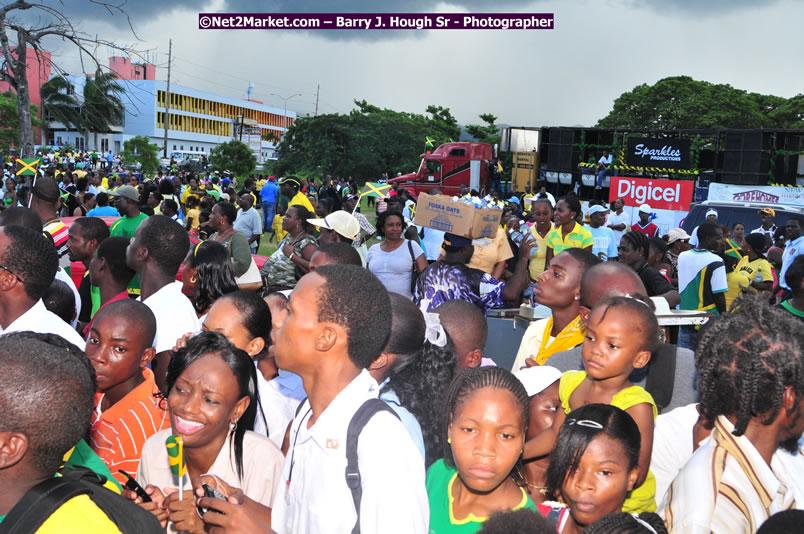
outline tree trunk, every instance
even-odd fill
[[[21,157],[26,158],[33,158],[35,152],[34,147],[35,143],[32,123],[30,95],[28,84],[26,69],[27,65],[27,43],[24,33],[18,31],[17,61],[12,63],[12,69],[17,86],[17,96],[19,112],[20,145],[19,149]]]

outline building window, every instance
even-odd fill
[[[180,147],[180,151],[181,149],[183,152],[184,148],[182,144]]]
[[[176,150],[176,146],[174,143],[173,148],[174,152]]]

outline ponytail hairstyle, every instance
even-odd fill
[[[631,246],[636,251],[642,250],[641,255],[647,261],[649,250],[649,240],[647,236],[641,232],[629,231],[622,236],[622,239],[628,241]]]
[[[253,429],[259,403],[257,385],[256,366],[246,352],[238,349],[226,339],[223,335],[216,332],[203,331],[188,339],[185,347],[174,353],[168,365],[166,387],[163,397],[167,398],[180,375],[193,363],[202,357],[211,354],[219,356],[228,366],[238,382],[240,398],[245,397],[250,398],[248,406],[230,433],[231,445],[234,449],[235,463],[238,476],[242,482],[243,476],[243,441],[245,433]]]
[[[522,383],[509,371],[500,367],[480,367],[461,370],[455,376],[447,392],[446,399],[442,414],[442,435],[447,436],[449,426],[458,405],[465,401],[467,397],[479,389],[490,388],[506,390],[512,393],[519,403],[526,432],[529,419],[530,400]],[[451,445],[444,440],[443,457],[446,464],[451,467],[455,466]],[[520,472],[521,458],[511,472]]]
[[[411,412],[420,424],[425,448],[425,462],[428,467],[441,457],[446,439],[446,433],[441,432],[441,419],[437,408],[442,394],[448,387],[458,369],[452,342],[440,326],[428,325],[423,314],[412,301],[396,293],[390,293],[392,314],[391,335],[384,351],[398,356],[387,373],[388,381],[382,391],[393,391],[398,397],[402,405]],[[428,326],[432,329],[440,328],[443,336],[440,341],[431,342],[428,333]]]
[[[628,469],[632,470],[638,467],[641,439],[639,428],[631,416],[619,408],[606,404],[589,404],[570,412],[560,430],[555,446],[551,455],[547,475],[546,485],[547,495],[556,499],[565,481],[574,475],[587,448],[592,441],[599,436],[605,436],[621,444],[629,461]]]
[[[198,313],[203,313],[219,298],[238,289],[232,268],[229,252],[225,246],[215,241],[209,240],[198,243],[195,247],[189,258],[189,265],[197,271],[197,280],[194,297],[194,307]]]

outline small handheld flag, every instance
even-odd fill
[[[366,182],[366,183],[360,195],[361,196],[366,196],[380,198],[384,198],[388,196],[388,193],[391,189],[391,184],[382,184],[374,182]]]
[[[426,136],[426,139],[425,146],[434,147],[434,143],[436,141],[432,138],[428,136]]]
[[[724,253],[729,256],[739,259],[743,257],[742,248],[732,240],[727,238],[726,240],[727,244]]]
[[[19,176],[23,176],[36,175],[38,167],[40,163],[40,158],[29,159],[17,158],[16,161],[16,168],[17,166],[16,175]]]
[[[172,435],[166,439],[166,445],[171,472],[179,477],[179,499],[182,499],[183,487],[183,481],[186,470],[186,466],[183,460],[183,441],[180,436]]]

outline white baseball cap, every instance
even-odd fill
[[[539,394],[561,378],[562,373],[557,368],[549,366],[535,366],[523,369],[514,372],[514,376],[522,383],[529,397]]]
[[[334,231],[342,236],[352,240],[356,239],[360,231],[360,224],[354,216],[346,211],[342,210],[338,210],[328,215],[321,219],[309,219],[307,222],[316,226]]]
[[[647,213],[651,213],[652,210],[651,209],[650,205],[646,204],[643,204],[639,206],[638,211],[640,212]]]
[[[707,217],[712,216],[712,215],[716,217],[718,216],[718,212],[714,209],[710,209],[706,212],[705,216]]]

